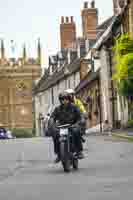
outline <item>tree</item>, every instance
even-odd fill
[[[116,39],[116,43],[114,47],[115,55],[116,55],[115,58],[116,64],[115,69],[116,71],[113,77],[117,84],[119,93],[120,95],[125,97],[128,100],[129,106],[130,115],[132,116],[133,110],[133,38],[128,34],[124,34],[120,37]]]
[[[133,39],[130,35],[126,34],[123,34],[120,38],[116,39],[116,44],[114,47],[115,52],[116,56],[115,58],[117,63],[115,67],[116,71],[113,78],[116,80],[118,87],[119,92],[121,95],[126,97],[127,98],[131,98],[129,97],[133,96]]]

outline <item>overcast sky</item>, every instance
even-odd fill
[[[16,55],[21,54],[21,47],[23,43],[27,43],[28,54],[31,56],[35,56],[36,52],[35,50],[37,38],[40,37],[43,48],[43,55],[46,61],[49,54],[55,53],[60,48],[59,37],[59,32],[60,16],[74,16],[76,22],[77,28],[77,35],[81,36],[81,9],[83,6],[83,0],[25,0],[0,0],[0,38],[4,38],[8,56],[11,54],[10,49],[11,51],[10,44],[10,40],[14,40],[16,51]],[[112,0],[96,0],[96,6],[99,10],[99,20],[100,22],[112,15]]]

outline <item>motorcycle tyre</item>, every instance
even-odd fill
[[[62,167],[63,165],[64,172],[70,172],[71,164],[71,162],[67,155],[66,156],[65,149],[65,145],[66,145],[63,141],[60,145],[60,152],[62,163]]]
[[[65,173],[66,172],[70,172],[71,166],[70,161],[71,160],[67,159],[66,160],[62,162],[63,168]]]
[[[75,158],[73,160],[73,168],[74,170],[78,170],[78,160],[79,159]]]

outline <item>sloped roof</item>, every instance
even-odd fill
[[[93,47],[95,49],[101,48],[100,47],[105,40],[109,37],[112,32],[113,25],[114,25],[117,19],[117,16],[114,16],[111,21],[110,25],[108,27],[99,38]]]
[[[93,48],[98,49],[100,48],[102,44],[108,40],[112,34],[112,31],[114,35],[114,29],[118,29],[118,28],[120,24],[126,9],[127,9],[127,4],[118,15],[114,16],[111,18],[109,24],[110,22],[110,24],[107,29],[106,29],[97,41]]]
[[[60,81],[66,77],[71,75],[72,74],[80,70],[80,59],[78,59],[80,58],[76,59],[71,63],[64,66],[60,71],[56,72],[51,76],[48,76],[44,78],[46,79],[42,78],[44,80],[42,80],[40,85],[38,87],[34,88],[34,93],[37,93],[42,92],[55,85]],[[66,75],[65,70],[68,70],[69,72],[69,74],[67,74]]]
[[[107,29],[110,25],[114,17],[113,15],[112,17],[110,17],[103,22],[102,24],[98,25],[97,30],[97,36],[96,41],[100,38],[105,31],[106,29],[107,31]]]
[[[87,86],[88,86],[88,84],[95,80],[99,77],[99,70],[96,72],[91,72],[91,74],[89,74],[82,80],[81,81],[77,87],[75,89],[76,93],[77,93]]]
[[[98,31],[101,30],[106,30],[111,23],[113,18],[115,17],[113,16],[112,16],[108,18],[99,25],[98,25],[97,29]]]

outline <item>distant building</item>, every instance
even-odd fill
[[[41,50],[40,43],[38,40],[38,48],[37,50],[38,54],[37,58],[28,58],[27,55],[26,51],[26,47],[24,45],[23,50],[22,57],[18,58],[19,59],[13,58],[7,58],[5,52],[4,42],[5,41],[1,40],[1,45],[0,50],[1,54],[0,63],[0,123],[2,123],[5,127],[12,128],[32,128],[33,126],[33,112],[32,91],[33,85],[35,80],[39,79],[41,75]]]

